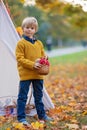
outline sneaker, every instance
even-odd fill
[[[50,117],[46,115],[45,114],[44,118],[40,119],[42,120],[47,121],[53,121],[53,118]]]
[[[20,123],[23,123],[23,125],[30,126],[30,124],[26,121],[24,121]]]
[[[27,122],[27,121],[22,119],[21,121],[18,121],[24,125],[29,126],[31,125]]]
[[[46,122],[43,120],[39,120],[40,123],[43,124]]]

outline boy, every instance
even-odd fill
[[[36,70],[40,68],[41,66],[42,65],[38,62],[41,57],[45,57],[45,54],[42,42],[36,39],[35,40],[34,34],[37,32],[38,28],[38,23],[36,19],[37,18],[32,17],[28,17],[24,19],[22,23],[23,34],[23,38],[17,43],[16,50],[16,56],[17,64],[20,80],[19,92],[17,102],[17,117],[18,121],[24,123],[22,124],[26,125],[30,124],[26,121],[25,109],[27,98],[28,93],[30,84],[32,83],[33,87],[33,93],[35,105],[37,112],[37,113],[39,120],[50,121],[53,119],[49,117],[45,114],[44,105],[42,101],[43,93],[43,76],[38,74]]]

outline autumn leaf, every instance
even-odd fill
[[[32,125],[33,129],[37,130],[41,130],[39,129],[43,130],[44,126],[44,124],[37,121],[32,123],[31,122],[31,127]]]
[[[24,0],[20,0],[21,3],[24,3],[26,1]]]
[[[66,126],[70,129],[79,130],[79,126],[76,124],[66,124]]]

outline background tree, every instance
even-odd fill
[[[8,10],[8,8],[9,8],[10,12],[10,15],[15,25],[15,26],[19,26],[23,18],[27,16],[28,14],[26,13],[28,13],[26,9],[23,5],[19,0],[4,0],[5,5],[7,5],[9,6],[7,7],[8,6],[6,6]]]
[[[87,13],[82,11],[82,8],[79,6],[75,6],[75,7],[69,4],[64,4],[66,3],[61,2],[58,0],[36,0],[36,5],[34,6],[24,6],[24,0],[20,0],[11,1],[13,0],[8,0],[8,2],[10,9],[12,19],[15,25],[16,26],[20,26],[22,21],[24,17],[29,16],[33,16],[37,18],[39,23],[39,30],[37,34],[37,38],[39,34],[41,39],[44,43],[45,46],[46,44],[47,37],[50,35],[53,39],[53,43],[56,47],[60,42],[64,45],[65,45],[69,42],[71,45],[70,41],[77,41],[86,40],[87,28]],[[6,3],[6,0],[5,1]]]

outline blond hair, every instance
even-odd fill
[[[23,20],[22,25],[22,29],[26,26],[24,25],[34,26],[37,33],[38,27],[38,23],[36,18],[34,17],[27,17]]]

